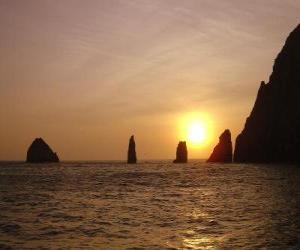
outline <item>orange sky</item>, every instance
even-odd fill
[[[299,22],[300,4],[299,0],[255,0],[251,1],[231,0],[224,1],[214,0],[133,0],[129,1],[113,0],[42,0],[0,0],[0,156],[0,160],[24,160],[28,146],[35,137],[43,137],[58,154],[62,160],[125,160],[129,136],[135,134],[138,159],[171,159],[175,157],[175,151],[178,140],[183,139],[180,124],[181,119],[191,113],[208,115],[212,137],[211,142],[199,147],[189,149],[189,157],[194,158],[206,158],[212,150],[221,132],[228,128],[232,131],[233,141],[243,127],[245,120],[251,110],[261,80],[268,80],[275,58],[289,33]]]

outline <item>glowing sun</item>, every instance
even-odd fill
[[[188,126],[187,133],[187,137],[188,141],[189,141],[194,144],[202,143],[205,140],[206,136],[205,130],[203,124],[202,124],[199,122],[193,122]]]
[[[188,113],[180,117],[179,123],[179,137],[181,140],[185,140],[190,147],[194,147],[198,148],[201,147],[201,148],[206,146],[210,143],[212,136],[212,120],[210,116],[204,113],[197,113],[193,112],[195,113]]]

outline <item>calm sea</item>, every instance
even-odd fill
[[[282,165],[267,165],[209,164],[199,161],[195,161],[188,164],[171,164],[166,161],[154,161],[131,165],[115,162],[70,162],[57,164],[37,165],[18,163],[0,163],[0,249],[7,249],[70,249],[74,248],[101,249],[259,249],[300,249],[300,168]]]

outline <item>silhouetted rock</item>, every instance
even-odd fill
[[[131,164],[135,164],[137,161],[135,146],[135,142],[133,134],[130,138],[129,143],[128,152],[128,156],[127,163]]]
[[[47,143],[41,138],[36,138],[33,142],[29,148],[27,152],[27,159],[26,161],[30,163],[34,163],[53,162],[59,162],[59,159],[56,153],[54,153]]]
[[[246,122],[245,127],[241,134],[237,137],[234,158],[234,162],[246,162],[269,163],[279,162],[286,163],[300,163],[300,156],[299,152],[300,146],[300,56],[300,24],[289,36],[283,48],[276,59],[273,67],[273,71],[267,84],[262,82],[260,86],[255,104],[251,113]]]
[[[207,161],[208,162],[230,163],[232,162],[232,146],[231,135],[230,130],[226,129],[221,135],[219,138],[219,143],[215,147],[212,154],[211,155]]]
[[[187,163],[188,157],[188,153],[186,143],[185,141],[180,141],[177,147],[176,154],[176,159],[172,162],[175,163]]]

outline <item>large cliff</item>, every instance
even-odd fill
[[[284,46],[276,59],[273,67],[273,71],[267,84],[262,82],[260,86],[255,104],[251,113],[246,122],[245,127],[236,140],[236,145],[234,155],[234,162],[279,163],[300,163],[300,67],[300,24],[298,27],[289,35]]]

